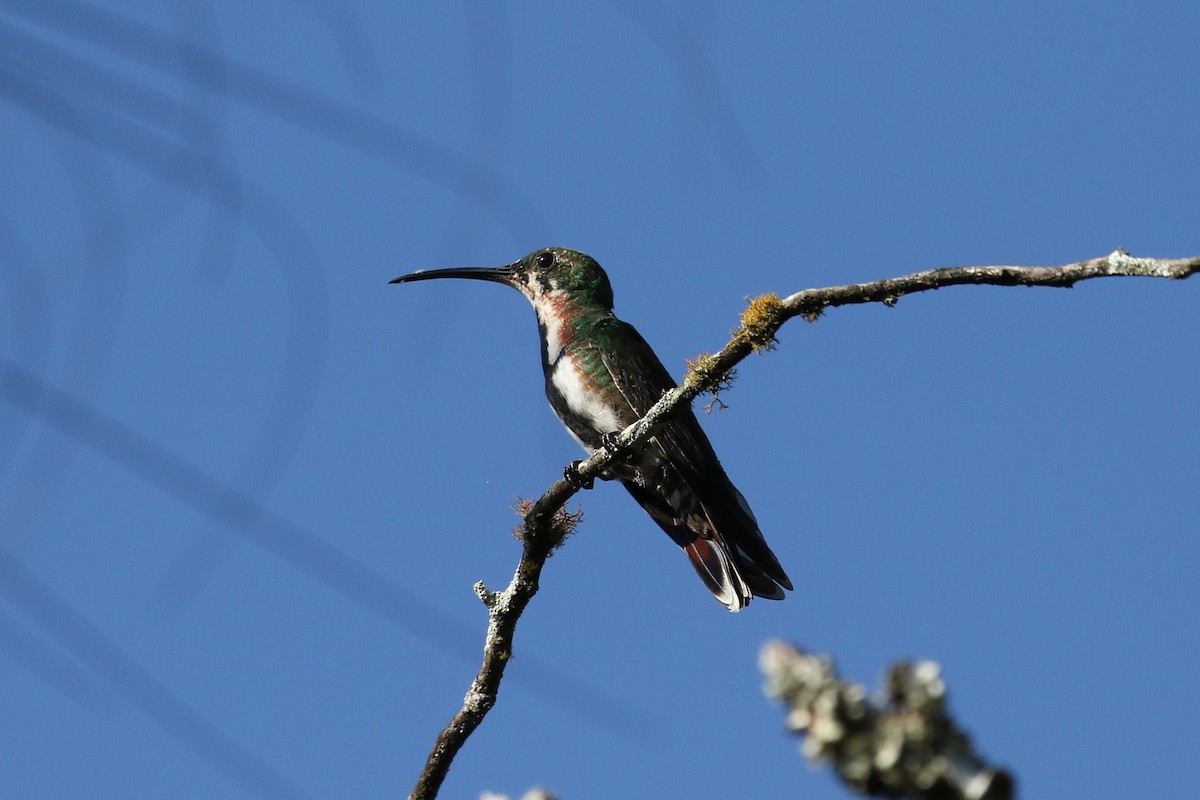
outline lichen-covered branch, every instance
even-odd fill
[[[525,520],[516,532],[523,545],[520,561],[509,585],[500,592],[491,592],[481,580],[474,585],[475,592],[487,609],[489,619],[482,664],[465,697],[462,706],[445,729],[439,734],[422,772],[410,796],[410,800],[430,800],[436,796],[456,754],[494,705],[505,669],[512,653],[512,641],[517,621],[536,592],[541,571],[550,554],[569,536],[582,519],[581,512],[567,512],[561,505],[544,516],[528,503],[522,503],[519,510],[526,511]]]
[[[460,709],[439,736],[410,798],[425,800],[435,797],[456,753],[494,705],[506,663],[510,657],[516,622],[537,590],[537,582],[546,559],[579,519],[563,512],[563,506],[575,493],[590,485],[610,463],[643,444],[663,422],[702,393],[726,389],[734,366],[751,353],[772,349],[780,326],[798,316],[814,322],[830,307],[876,302],[892,305],[905,295],[957,285],[1070,287],[1083,280],[1115,276],[1184,279],[1200,271],[1200,257],[1177,259],[1134,258],[1120,249],[1106,256],[1054,267],[974,266],[935,269],[873,282],[805,290],[781,299],[770,294],[751,301],[729,343],[716,354],[700,356],[692,362],[682,383],[664,395],[640,420],[622,431],[611,448],[603,449],[568,469],[537,501],[524,507],[525,517],[517,535],[524,543],[521,560],[507,589],[493,594],[480,584],[475,588],[487,606],[489,617],[483,663]]]
[[[765,693],[790,707],[787,723],[791,731],[805,736],[801,750],[812,763],[831,766],[845,784],[861,795],[884,797],[904,797],[916,800],[1012,800],[1015,782],[1007,772],[988,765],[973,749],[969,737],[958,728],[947,712],[946,688],[936,662],[900,662],[891,666],[884,694],[871,699],[863,686],[839,680],[830,658],[805,654],[782,642],[772,641],[762,647],[759,666],[766,678]]]

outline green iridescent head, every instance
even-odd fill
[[[445,278],[456,278],[484,280],[507,284],[519,290],[537,307],[544,301],[567,295],[573,303],[597,307],[605,311],[611,311],[613,307],[613,292],[606,273],[594,259],[582,252],[565,248],[551,247],[537,250],[508,266],[493,268],[456,268],[420,271],[396,278],[391,283],[400,283]]]

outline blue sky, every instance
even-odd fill
[[[400,3],[3,0],[0,4],[0,357],[0,682],[3,797],[392,797],[406,793],[476,670],[485,617],[471,584],[504,585],[516,562],[514,498],[539,495],[579,453],[544,401],[533,314],[521,296],[496,285],[450,282],[388,287],[388,279],[420,267],[503,264],[550,243],[589,251],[610,273],[620,316],[635,324],[677,376],[686,357],[722,346],[747,296],[868,280],[958,263],[1060,264],[1124,248],[1139,256],[1197,254],[1200,9],[1193,4],[980,4]],[[550,787],[569,797],[846,797],[830,777],[803,764],[754,668],[758,646],[772,637],[835,656],[844,674],[874,686],[893,659],[926,658],[942,663],[953,710],[987,757],[1014,770],[1027,797],[1185,796],[1191,788],[1200,704],[1200,502],[1197,498],[1199,281],[1091,281],[1072,290],[955,288],[788,325],[776,352],[744,363],[725,410],[701,419],[797,590],[733,616],[712,600],[675,547],[616,485],[578,495],[585,523],[553,561],[524,620],[500,703],[454,764],[443,797]]]

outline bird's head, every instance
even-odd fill
[[[445,278],[475,279],[503,283],[519,290],[527,297],[541,316],[551,307],[560,308],[564,306],[608,313],[613,309],[613,294],[607,275],[597,262],[585,253],[565,248],[551,247],[537,250],[507,266],[483,268],[454,268],[417,271],[394,279],[390,283],[402,283]]]

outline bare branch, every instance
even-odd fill
[[[904,295],[955,285],[1034,286],[1070,288],[1080,281],[1101,277],[1121,276],[1184,279],[1200,271],[1200,257],[1176,259],[1135,258],[1119,248],[1106,256],[1054,267],[992,266],[972,266],[935,269],[875,282],[801,291],[783,300],[786,318],[801,315],[819,314],[824,308],[881,301],[891,306]]]
[[[806,735],[801,750],[814,763],[831,765],[843,781],[858,794],[886,797],[907,797],[916,800],[1012,800],[1015,785],[1009,773],[989,766],[972,749],[968,736],[959,730],[946,711],[946,689],[936,662],[895,663],[889,672],[885,697],[872,701],[863,686],[838,680],[833,663],[826,657],[807,655],[784,643],[775,641],[763,645],[759,665],[767,680],[766,693],[791,707],[787,725],[793,732]]]
[[[541,571],[550,554],[567,538],[580,520],[579,513],[566,512],[562,505],[564,499],[546,514],[539,510],[540,501],[529,510],[516,534],[523,544],[522,554],[513,578],[505,589],[499,592],[491,592],[482,581],[475,583],[474,590],[487,609],[489,620],[485,641],[483,662],[464,699],[462,707],[438,737],[415,787],[410,795],[410,800],[423,800],[435,798],[456,754],[495,704],[500,683],[512,652],[511,644],[517,621],[536,592]]]
[[[538,589],[537,581],[547,558],[570,531],[561,514],[564,504],[581,489],[592,483],[609,464],[646,442],[663,423],[700,394],[727,388],[733,367],[752,353],[772,349],[780,326],[797,315],[814,322],[827,308],[875,302],[894,305],[901,296],[955,285],[1040,286],[1069,288],[1077,282],[1099,277],[1120,276],[1184,279],[1200,271],[1200,256],[1181,259],[1136,258],[1119,249],[1106,256],[1056,267],[972,266],[935,269],[873,282],[805,290],[781,299],[769,294],[751,301],[729,343],[715,355],[705,355],[692,362],[682,384],[668,392],[639,420],[621,432],[612,448],[604,448],[569,468],[527,511],[517,537],[523,541],[522,557],[508,588],[494,594],[478,583],[475,589],[488,608],[489,620],[483,663],[458,713],[439,736],[410,798],[425,800],[435,797],[456,753],[494,705],[506,663],[510,657],[515,623]]]

